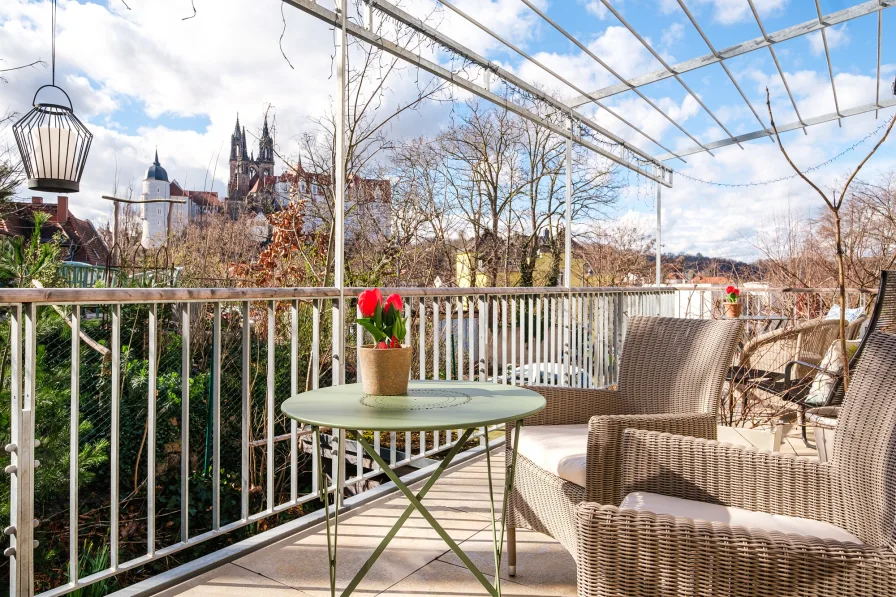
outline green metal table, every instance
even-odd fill
[[[376,396],[364,394],[360,384],[349,384],[318,389],[291,397],[282,404],[282,411],[290,418],[311,427],[318,457],[319,489],[325,512],[331,596],[336,596],[336,560],[338,533],[338,503],[331,517],[328,484],[324,474],[320,444],[320,428],[390,432],[464,430],[459,439],[420,490],[415,495],[373,447],[358,433],[357,442],[405,496],[410,503],[362,567],[340,595],[346,597],[352,593],[412,513],[416,509],[493,597],[501,596],[500,571],[508,496],[513,485],[519,432],[523,419],[544,409],[546,400],[538,393],[517,386],[463,381],[411,381],[406,396]],[[500,525],[495,510],[490,453],[486,449],[494,549],[495,578],[493,583],[480,571],[422,503],[423,498],[476,430],[481,428],[487,438],[488,427],[500,423],[514,423],[514,446],[510,462],[506,464],[505,487]]]

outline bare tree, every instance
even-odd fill
[[[802,179],[820,195],[828,209],[833,225],[834,246],[836,251],[837,275],[840,303],[840,316],[839,320],[840,334],[840,343],[844,381],[844,388],[849,384],[848,355],[846,345],[846,310],[847,306],[846,289],[846,263],[843,239],[841,209],[852,182],[870,158],[887,139],[896,121],[896,117],[891,118],[890,122],[883,136],[848,177],[839,194],[834,191],[830,197],[823,191],[796,166],[785,149],[775,124],[770,101],[770,95],[767,88],[767,106],[770,118],[770,123],[774,131],[778,145],[787,162],[795,172]]]

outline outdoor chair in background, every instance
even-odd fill
[[[797,359],[787,365],[785,372],[785,386],[800,389],[786,394],[799,407],[803,438],[808,443],[805,420],[805,412],[810,409],[825,409],[825,415],[828,419],[833,413],[832,408],[840,406],[845,398],[842,367],[838,364],[841,352],[838,346],[834,346],[829,357],[821,363],[812,363]],[[876,331],[885,331],[896,334],[896,271],[882,270],[881,274],[879,288],[873,310],[870,317],[852,322],[847,329],[847,340],[853,340],[862,333],[861,340],[855,352],[849,357],[849,370],[854,372],[860,361],[868,338]],[[813,375],[813,380],[807,392],[800,387],[798,377],[802,371],[808,371]],[[794,374],[798,367],[803,370]]]
[[[703,439],[632,429],[624,431],[621,454],[624,499],[608,503],[589,500],[576,508],[578,596],[619,595],[642,597],[710,595],[724,597],[884,595],[896,595],[896,490],[896,335],[876,331],[864,340],[863,355],[852,377],[841,413],[832,462],[822,463],[814,458],[764,452]]]
[[[728,377],[729,386],[727,424],[733,424],[736,416],[735,408],[736,400],[741,399],[741,417],[750,416],[751,403],[766,403],[771,397],[786,401],[798,401],[808,390],[815,373],[815,369],[821,362],[829,346],[839,335],[839,321],[817,318],[760,335],[747,343],[742,349],[738,363],[730,369]],[[788,364],[800,363],[789,370],[791,378],[787,380]]]
[[[515,528],[528,528],[554,537],[572,554],[576,554],[575,505],[586,500],[602,503],[618,503],[622,496],[621,471],[621,436],[625,428],[649,429],[707,438],[716,438],[718,408],[725,377],[742,332],[742,322],[738,320],[693,320],[653,317],[632,317],[629,322],[621,357],[617,390],[530,386],[546,398],[547,404],[543,411],[525,420],[519,439],[517,466],[507,514],[508,540],[508,563],[511,574],[515,574]],[[511,447],[511,433],[507,432],[507,448]]]

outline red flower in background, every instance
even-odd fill
[[[726,289],[726,294],[730,294],[734,293],[737,289],[732,285],[728,285]]]
[[[396,311],[400,313],[403,308],[403,303],[401,298],[399,294],[395,293],[390,295],[385,299],[384,308],[385,308],[391,305]]]
[[[360,293],[358,299],[358,307],[361,313],[362,317],[370,317],[374,315],[377,305],[383,304],[383,299],[381,291],[377,288],[366,290]]]
[[[734,288],[733,291],[734,294],[738,296],[739,296],[740,292],[741,291],[737,288]]]

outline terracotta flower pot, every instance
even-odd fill
[[[725,309],[726,317],[733,318],[739,318],[741,315],[741,303],[737,302],[725,302]]]
[[[402,346],[398,348],[378,349],[371,345],[365,345],[359,349],[359,360],[362,388],[365,393],[371,395],[389,396],[402,395],[407,393],[411,362],[412,350],[411,346]]]

